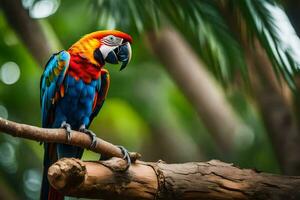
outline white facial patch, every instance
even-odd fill
[[[116,48],[119,46],[108,46],[104,44],[103,43],[99,49],[102,54],[103,58],[106,59],[107,55]]]

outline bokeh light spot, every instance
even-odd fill
[[[41,176],[39,171],[34,169],[30,169],[26,171],[25,172],[23,176],[24,188],[26,196],[31,199],[38,199],[38,196],[41,184]]]
[[[20,77],[20,70],[18,65],[14,62],[12,62],[11,61],[3,64],[0,70],[0,79],[1,79],[3,83],[10,85],[16,83]]]
[[[0,163],[3,167],[8,173],[16,173],[18,166],[16,160],[15,154],[15,150],[12,144],[11,144],[7,142],[2,142],[0,146]]]
[[[60,2],[57,0],[41,0],[34,3],[34,4],[30,9],[30,16],[33,18],[45,18],[55,13],[57,10],[59,6]]]
[[[22,0],[22,4],[24,8],[28,9],[29,8],[33,5],[34,1],[35,0]]]
[[[6,119],[8,118],[8,112],[6,108],[7,107],[5,107],[2,105],[0,105],[0,117]]]

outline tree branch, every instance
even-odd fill
[[[113,199],[190,199],[205,199],[220,200],[235,199],[239,200],[252,199],[283,199],[287,200],[292,199],[300,199],[300,177],[294,176],[282,176],[264,173],[260,173],[254,170],[240,169],[230,164],[223,163],[219,161],[198,162],[180,164],[150,163],[137,161],[125,172],[120,172],[121,166],[126,166],[124,159],[120,159],[123,155],[119,148],[112,144],[97,138],[97,145],[92,151],[103,154],[107,157],[119,157],[104,161],[85,162],[75,159],[62,159],[52,165],[49,169],[48,174],[48,178],[53,187],[67,195],[79,197]],[[65,129],[48,129],[17,123],[0,118],[0,131],[7,133],[15,137],[18,137],[47,142],[63,143],[67,144]],[[88,148],[91,141],[89,136],[80,132],[72,131],[71,145]],[[131,153],[132,160],[136,160],[140,155],[136,153]]]
[[[256,171],[247,169],[241,169],[229,164],[214,160],[207,162],[189,163],[181,164],[149,163],[138,161],[130,167],[126,173],[115,172],[99,162],[84,162],[77,159],[61,159],[49,168],[48,177],[51,185],[61,192],[69,196],[102,199],[143,199],[147,200],[162,199],[190,199],[195,199],[199,200],[203,199],[218,200],[227,200],[231,199],[240,200],[252,199],[261,200],[286,199],[284,200],[296,199],[300,199],[300,177],[284,176],[275,175],[264,173],[260,173]],[[117,161],[113,159],[105,162],[114,162]]]
[[[88,135],[81,132],[76,131],[72,130],[71,141],[69,142],[67,141],[66,132],[64,129],[51,129],[41,128],[29,125],[21,124],[4,119],[0,117],[0,130],[13,136],[44,142],[50,142],[59,143],[70,144],[74,146],[78,146],[84,148],[89,148],[91,143],[91,139]],[[106,157],[118,157],[122,159],[123,155],[120,149],[116,146],[110,143],[99,138],[97,138],[97,142],[96,147],[90,150],[103,155]],[[134,161],[139,158],[140,158],[140,154],[136,153],[130,153],[131,159]]]

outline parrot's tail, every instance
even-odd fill
[[[44,154],[44,165],[43,174],[42,185],[41,189],[40,200],[63,200],[64,198],[64,196],[56,190],[50,186],[47,176],[50,165],[57,161],[56,146],[56,144],[52,143],[45,143],[44,146],[45,151]]]

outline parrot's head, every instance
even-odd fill
[[[131,36],[127,34],[120,31],[114,30],[105,30],[103,31],[97,31],[86,35],[74,44],[69,50],[70,51],[78,54],[82,57],[88,59],[92,63],[97,65],[101,68],[106,63],[117,64],[121,63],[120,71],[125,68],[129,62],[131,58],[131,46],[132,40]]]

